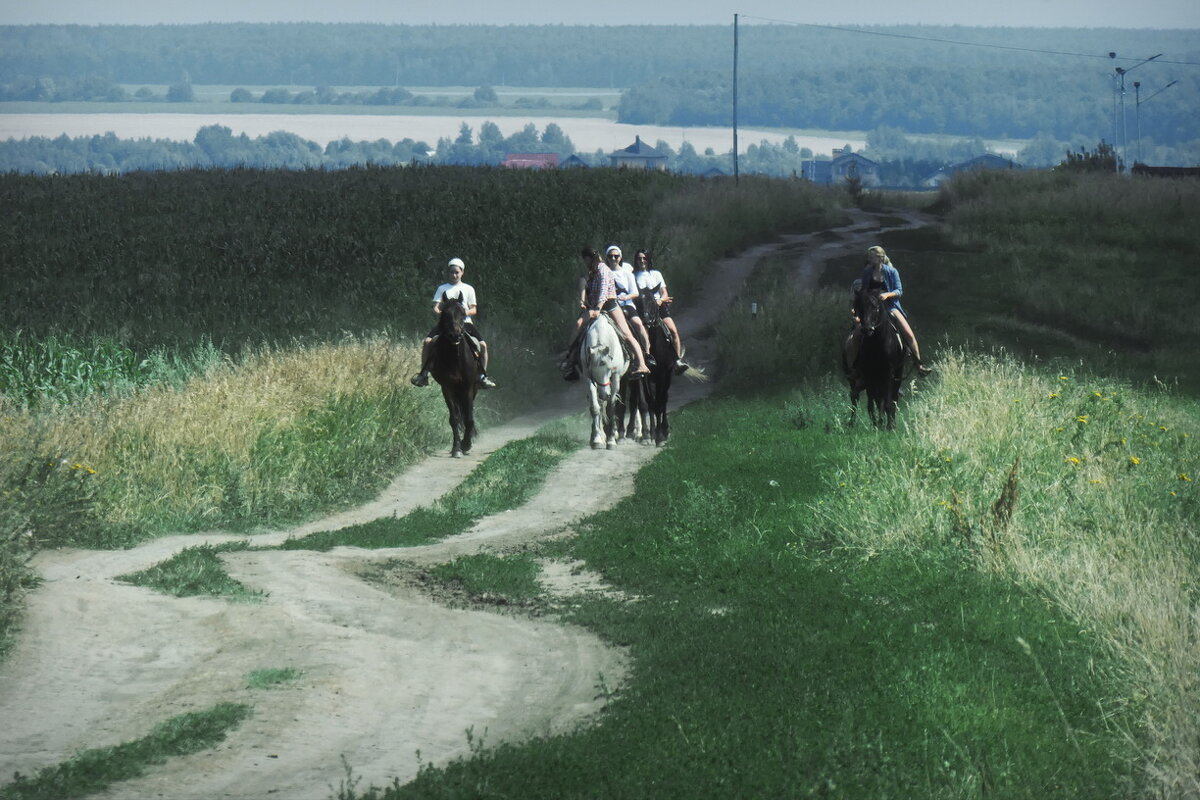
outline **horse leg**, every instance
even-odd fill
[[[462,455],[468,455],[471,451],[473,444],[473,439],[477,434],[473,412],[474,386],[464,392],[464,397],[461,402],[462,425],[463,431],[461,446]]]
[[[449,422],[453,438],[450,456],[456,458],[463,456],[462,445],[462,416],[458,401],[452,390],[443,387],[443,394],[449,413]]]
[[[593,381],[589,380],[588,384],[589,400],[589,407],[592,418],[592,428],[591,445],[592,449],[599,449],[604,442],[604,438],[602,411],[601,401],[597,387]]]

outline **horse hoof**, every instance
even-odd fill
[[[454,450],[451,454],[451,458],[461,458],[465,454],[460,450]]]
[[[611,442],[607,443],[606,448],[607,450],[611,450],[615,449],[615,444]]]
[[[599,442],[592,442],[590,447],[594,450],[600,449],[600,445],[601,446]]]

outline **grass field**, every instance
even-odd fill
[[[476,748],[472,759],[427,766],[412,785],[341,790],[340,797],[672,797],[1191,798],[1200,794],[1197,603],[1200,376],[1181,343],[1195,335],[1184,265],[1200,244],[1187,215],[1200,199],[1193,184],[1049,174],[964,176],[945,190],[943,229],[890,235],[882,240],[905,278],[905,305],[938,376],[908,389],[895,434],[846,427],[846,397],[833,365],[845,325],[846,286],[862,265],[859,257],[830,264],[817,294],[788,294],[783,262],[765,262],[745,290],[789,312],[725,318],[718,333],[725,367],[716,398],[675,414],[672,445],[638,475],[635,495],[536,555],[579,559],[633,601],[594,599],[552,609],[631,651],[634,671],[596,723],[568,736]],[[434,440],[388,433],[435,430],[435,423],[403,425],[394,414],[440,416],[385,378],[410,368],[403,340],[376,332],[376,297],[341,293],[345,280],[322,282],[318,258],[294,272],[297,294],[312,280],[330,303],[307,319],[304,341],[288,341],[296,305],[274,297],[257,323],[268,336],[246,336],[232,312],[208,322],[212,342],[267,342],[187,360],[207,317],[152,280],[143,284],[186,317],[164,328],[165,315],[114,323],[125,304],[98,305],[75,326],[22,324],[33,341],[67,341],[84,354],[92,336],[141,356],[158,346],[192,366],[173,378],[84,391],[39,407],[28,385],[4,402],[2,489],[17,501],[0,510],[10,548],[8,609],[26,580],[18,562],[42,543],[113,544],[215,519],[246,525],[304,516],[362,495]],[[562,239],[501,244],[526,219],[488,193],[584,190],[485,173],[451,173],[455,206],[473,210],[484,247],[466,261],[505,249],[521,255],[504,261],[541,283],[547,253],[593,238],[642,241],[696,267],[771,230],[812,230],[833,220],[833,201],[783,181],[746,186],[622,176],[641,200],[596,206],[618,238],[565,213]],[[472,596],[510,593],[523,602],[540,592],[528,558],[454,561],[429,573]],[[201,410],[238,406],[245,397],[261,398],[235,414],[253,448],[208,447]],[[283,275],[294,237],[312,244],[299,222],[262,235],[263,286]],[[31,258],[3,263],[50,285],[56,251],[13,226],[8,234]],[[556,340],[562,317],[533,315],[531,304],[495,328],[532,343]],[[120,183],[90,184],[8,182],[51,209],[62,191],[128,191]],[[183,186],[233,180],[243,192],[279,176],[189,176]],[[149,512],[172,474],[179,510]],[[106,540],[79,538],[96,518],[119,520]],[[370,277],[377,238],[344,274]],[[259,284],[217,259],[221,276],[252,291]],[[530,443],[515,448],[517,469],[548,454]],[[330,441],[361,454],[331,470]],[[197,258],[166,273],[194,286]],[[343,340],[331,333],[350,319],[366,319]],[[417,271],[411,278],[414,297],[433,276]],[[108,252],[81,235],[85,255]],[[151,228],[166,243],[179,225]],[[94,449],[60,449],[63,442],[94,442]],[[339,477],[335,496],[317,474]]]

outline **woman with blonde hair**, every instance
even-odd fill
[[[923,377],[933,371],[923,363],[918,344],[900,301],[903,289],[899,273],[888,257],[883,247],[876,245],[867,250],[868,263],[860,277],[862,291],[879,291],[881,299],[885,302],[898,329],[912,352],[917,371]],[[846,345],[847,363],[852,369],[856,361],[861,341],[861,322],[853,305],[850,312],[854,320],[854,327]]]

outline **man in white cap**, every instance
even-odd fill
[[[442,310],[441,304],[444,294],[448,301],[456,300],[462,304],[467,317],[463,327],[470,337],[478,342],[478,357],[480,365],[479,384],[485,388],[495,388],[496,384],[487,376],[488,354],[487,344],[471,320],[478,312],[475,289],[461,280],[466,267],[462,259],[456,257],[449,260],[447,267],[448,282],[438,286],[433,295],[433,313],[440,317]],[[427,386],[429,382],[430,361],[432,353],[432,344],[439,331],[436,325],[424,340],[423,345],[420,372],[411,378],[411,383],[416,386]]]

